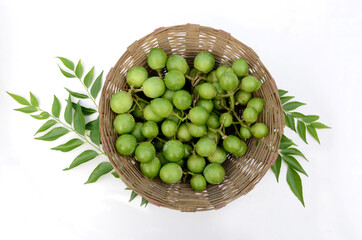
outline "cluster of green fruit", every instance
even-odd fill
[[[206,51],[201,52],[194,58],[194,68],[190,69],[185,59],[179,55],[173,55],[168,58],[165,52],[159,48],[153,48],[148,55],[147,60],[149,67],[157,72],[158,76],[149,77],[147,70],[140,66],[135,66],[128,71],[126,79],[130,89],[115,93],[112,97],[110,103],[111,109],[118,114],[114,121],[114,129],[120,135],[116,142],[116,148],[119,153],[125,155],[133,154],[140,163],[140,170],[146,177],[153,178],[159,176],[162,181],[170,184],[178,182],[184,175],[184,181],[191,175],[190,183],[192,188],[197,191],[203,191],[208,183],[215,184],[222,182],[225,176],[225,170],[221,164],[225,162],[229,153],[239,157],[243,156],[247,150],[245,140],[253,136],[259,138],[265,137],[268,133],[268,127],[262,123],[255,123],[264,105],[264,99],[252,97],[252,93],[260,88],[262,84],[259,80],[252,76],[248,75],[249,67],[245,59],[239,59],[232,63],[231,67],[223,65],[214,70],[215,60],[212,54]],[[244,106],[242,117],[235,112],[235,105]],[[235,127],[235,135],[225,135],[226,128]]]

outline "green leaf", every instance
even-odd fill
[[[297,112],[291,112],[291,113],[295,118],[299,118],[300,119],[304,117],[305,117],[305,115],[301,113]]]
[[[54,98],[52,106],[52,111],[53,117],[54,115],[57,119],[58,118],[60,114],[61,106],[58,98],[54,95]]]
[[[12,98],[20,104],[23,105],[30,105],[30,103],[24,98],[18,95],[7,92]]]
[[[280,144],[279,149],[283,149],[288,148],[293,145],[296,145],[292,140],[288,138],[283,134],[281,140]]]
[[[307,125],[307,129],[310,135],[320,144],[320,141],[316,130],[313,126],[309,125]]]
[[[99,118],[98,116],[96,120],[92,125],[92,129],[90,131],[90,137],[91,141],[97,145],[98,147],[100,143],[100,137],[99,122]]]
[[[298,120],[297,125],[297,131],[299,135],[306,144],[308,144],[306,138],[306,127],[304,123],[302,121]]]
[[[36,107],[40,106],[39,105],[37,98],[30,92],[30,101],[31,105],[32,105]]]
[[[284,104],[290,100],[294,98],[294,96],[283,96],[285,97],[280,97],[281,103]]]
[[[289,166],[295,170],[300,172],[306,175],[307,176],[308,176],[304,169],[303,168],[297,160],[297,159],[292,156],[284,155],[282,155],[282,158],[288,165]]]
[[[58,150],[64,152],[68,152],[78,147],[84,143],[83,141],[77,138],[74,138],[65,143],[53,148],[50,149],[53,150]]]
[[[93,79],[94,67],[92,67],[92,69],[88,72],[84,78],[84,83],[87,88],[89,88],[89,87],[92,83]]]
[[[87,130],[91,130],[93,128],[93,124],[95,124],[96,120],[92,120],[94,121],[90,121],[86,124],[85,129]]]
[[[280,152],[284,155],[291,155],[300,156],[304,158],[304,159],[308,161],[308,160],[304,155],[304,154],[297,149],[295,148],[286,148],[288,149],[284,149]]]
[[[281,157],[279,154],[278,157],[274,164],[271,167],[271,168],[275,175],[278,183],[279,181],[279,177],[281,166]]]
[[[80,104],[83,113],[86,117],[87,116],[97,112],[98,111],[92,108],[88,108],[81,105]],[[77,103],[72,102],[72,106],[74,110],[75,109],[77,105]]]
[[[73,115],[72,112],[72,106],[71,95],[69,95],[67,102],[67,103],[64,114],[65,121],[70,125],[72,124]]]
[[[64,65],[64,66],[73,71],[74,71],[74,63],[68,59],[61,57],[56,57],[61,60]]]
[[[86,150],[77,156],[73,161],[68,168],[62,169],[65,170],[69,170],[82,164],[93,159],[99,155],[96,151],[92,150]]]
[[[118,173],[114,171],[115,172],[110,173],[116,178],[120,178],[119,177]]]
[[[146,205],[144,206],[146,207],[147,206],[149,202],[148,203],[148,199],[147,201],[146,199],[142,197],[140,206]]]
[[[36,107],[32,106],[28,106],[26,107],[15,109],[13,110],[18,111],[25,113],[32,113],[38,111]]]
[[[136,196],[137,198],[138,194],[132,190],[131,195],[129,201],[130,202],[134,200]]]
[[[323,123],[318,122],[314,122],[310,124],[312,125],[311,126],[315,128],[316,129],[323,129],[330,128],[330,127],[323,124]]]
[[[280,97],[281,97],[289,92],[281,89],[279,89],[278,92]]]
[[[64,70],[58,65],[59,68],[61,72],[65,77],[70,78],[74,78],[76,77],[72,74]]]
[[[91,90],[90,92],[93,98],[96,99],[99,92],[102,86],[102,84],[103,70],[98,77],[96,79],[92,87],[91,86]]]
[[[287,182],[290,187],[291,190],[294,194],[300,201],[305,208],[305,206],[303,196],[303,192],[301,179],[298,173],[291,168],[289,167],[287,171]]]
[[[79,134],[84,135],[85,131],[85,118],[83,114],[80,106],[78,101],[78,103],[75,110],[74,117],[74,128]]]
[[[79,60],[77,65],[75,71],[76,76],[80,79],[82,77],[83,71],[83,67],[81,63],[81,60]]]
[[[113,166],[108,162],[101,162],[93,171],[89,177],[86,183],[84,184],[92,183],[96,182],[99,178],[100,177],[108,173],[112,170],[113,170]]]
[[[69,131],[68,129],[61,127],[56,127],[44,135],[40,137],[34,139],[46,141],[51,141],[55,140],[64,135],[68,133]]]
[[[308,115],[303,117],[302,116],[302,120],[306,123],[311,123],[317,121],[319,118],[319,116],[315,115]]]
[[[44,112],[44,111],[39,114],[37,115],[31,115],[32,117],[39,120],[43,120],[49,118],[50,114],[48,112]]]
[[[295,121],[294,117],[290,114],[285,113],[285,118],[286,126],[288,126],[291,130],[296,131],[295,125]]]
[[[89,98],[87,95],[75,92],[72,91],[66,88],[65,88],[70,94],[71,96],[82,99],[86,99]]]
[[[303,105],[305,105],[305,103],[300,103],[302,102],[293,101],[295,102],[289,102],[283,105],[283,109],[286,111],[290,111],[295,109]]]
[[[51,119],[52,120],[49,120],[42,125],[34,135],[36,135],[36,134],[44,131],[48,129],[57,123],[55,120]]]

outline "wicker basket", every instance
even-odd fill
[[[113,166],[127,186],[146,199],[151,203],[155,205],[187,212],[202,211],[220,208],[237,198],[249,192],[260,181],[276,158],[284,126],[284,117],[275,81],[260,60],[257,54],[250,48],[234,38],[227,32],[193,24],[187,24],[158,29],[130,45],[126,51],[108,74],[102,92],[100,103],[100,128],[103,147]],[[261,140],[253,138],[247,141],[248,150],[244,157],[238,158],[229,156],[223,165],[226,171],[225,181],[217,185],[209,185],[202,193],[193,191],[188,183],[165,184],[159,179],[148,179],[140,172],[138,162],[128,156],[123,156],[118,153],[115,147],[115,143],[118,136],[113,127],[113,121],[116,115],[110,108],[110,100],[113,94],[128,87],[125,80],[127,71],[135,65],[145,66],[149,73],[154,73],[147,65],[147,54],[154,47],[161,47],[168,55],[175,54],[182,55],[192,67],[194,57],[202,50],[208,50],[214,55],[216,67],[222,64],[231,65],[227,60],[233,61],[241,57],[249,63],[250,69],[250,74],[263,82],[262,88],[253,94],[263,98],[266,102],[264,109],[258,120],[265,123],[269,128],[269,135]]]

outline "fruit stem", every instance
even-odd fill
[[[239,132],[239,131],[236,125],[241,123],[238,122],[237,123],[233,123],[233,125],[237,134],[240,138],[244,139]]]
[[[159,137],[154,137],[161,142],[165,143],[167,142],[163,139]]]
[[[136,95],[134,95],[136,99],[145,103],[149,104],[151,103],[143,99]]]
[[[162,74],[160,70],[156,70],[158,74],[158,75],[162,80],[163,78]]]
[[[133,98],[135,102],[136,106],[137,105],[141,112],[143,112],[143,108],[139,105],[138,101],[134,98]]]

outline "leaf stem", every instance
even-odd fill
[[[99,108],[96,102],[95,101],[95,100],[91,94],[90,93],[88,89],[82,81],[81,78],[76,77],[78,78],[78,79],[81,83],[85,89],[89,97],[94,104],[97,109],[98,113],[99,112]]]

